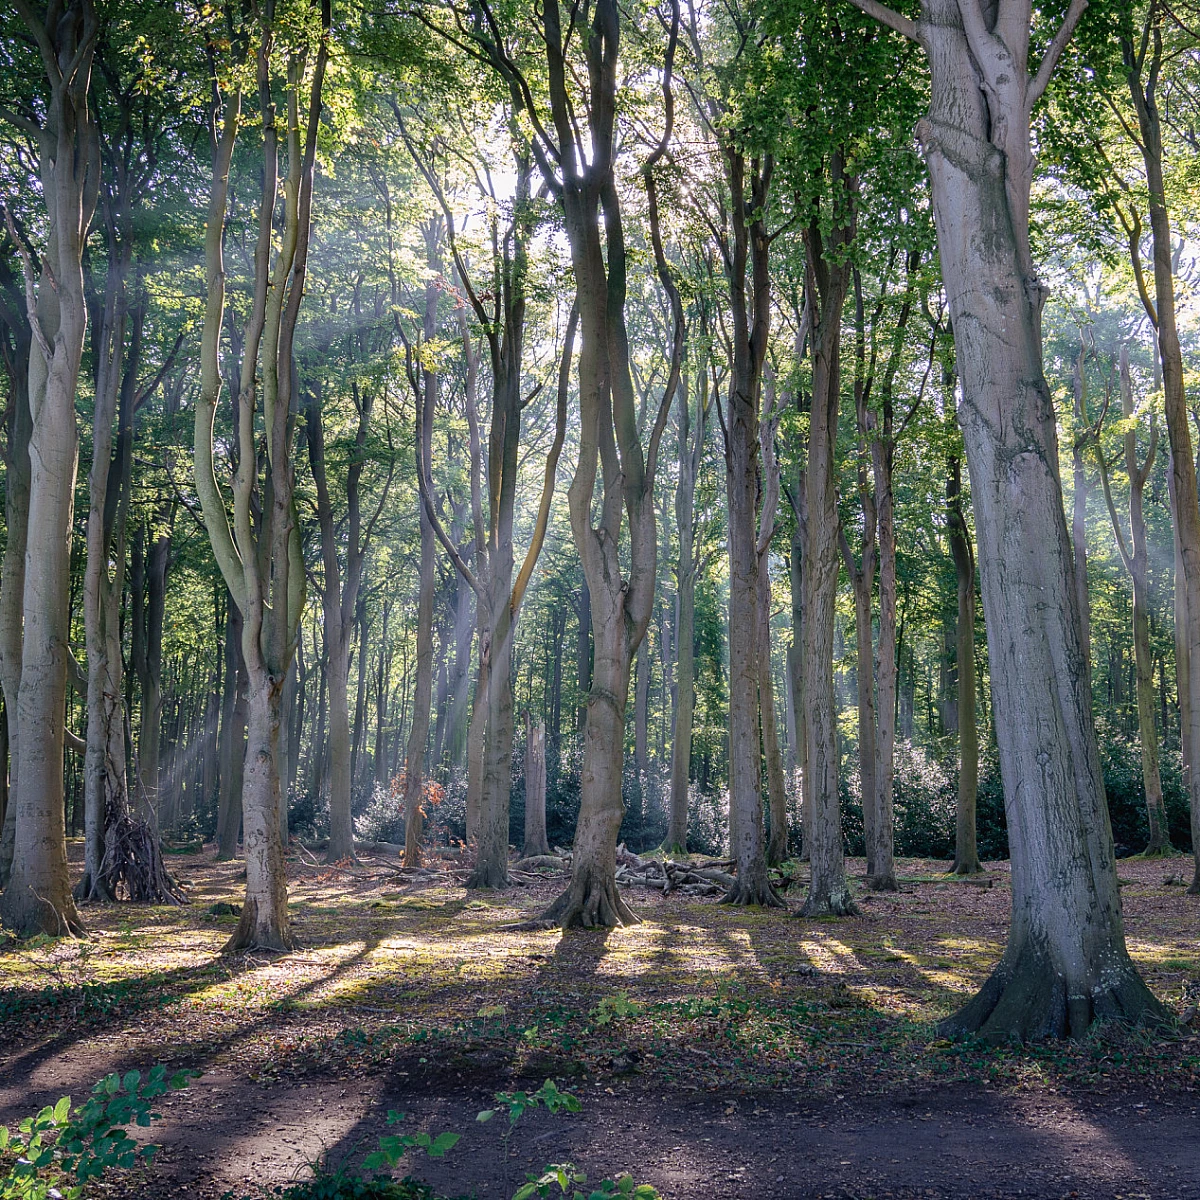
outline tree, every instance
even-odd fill
[[[1167,824],[1159,759],[1158,737],[1155,726],[1154,667],[1150,643],[1148,549],[1144,504],[1144,490],[1154,465],[1158,442],[1158,427],[1153,421],[1144,460],[1139,464],[1137,421],[1129,362],[1129,350],[1127,342],[1119,350],[1118,382],[1124,430],[1122,451],[1129,494],[1128,513],[1129,535],[1127,540],[1114,504],[1105,449],[1096,447],[1104,496],[1121,560],[1130,578],[1133,596],[1133,635],[1135,658],[1138,725],[1149,834],[1144,854],[1147,858],[1172,853]]]
[[[262,132],[262,186],[258,209],[259,230],[254,257],[253,304],[244,336],[238,404],[238,463],[233,482],[233,523],[231,527],[214,470],[213,423],[221,388],[219,356],[225,289],[223,234],[228,201],[230,166],[241,120],[242,91],[236,65],[228,82],[213,69],[210,135],[213,168],[206,236],[206,305],[202,337],[201,386],[195,413],[195,481],[214,555],[243,620],[242,647],[248,678],[248,740],[242,802],[247,881],[246,903],[227,949],[291,949],[281,829],[287,826],[280,781],[281,701],[304,601],[305,578],[294,498],[293,438],[294,340],[307,267],[315,157],[331,19],[330,0],[300,16],[319,18],[315,63],[307,73],[308,37],[286,48],[286,174],[283,181],[283,233],[273,258],[280,140],[273,92],[274,50],[278,33],[276,0],[266,0],[254,58]],[[260,368],[265,468],[260,479],[256,419]],[[301,87],[309,79],[308,107],[302,104]],[[240,31],[243,45],[253,32]]]
[[[930,106],[916,131],[929,169],[943,278],[953,326],[962,393],[959,415],[971,478],[995,716],[1013,866],[1013,916],[1004,957],[978,994],[943,1026],[950,1032],[977,1033],[986,1038],[1080,1036],[1095,1019],[1162,1019],[1162,1007],[1145,986],[1127,953],[1091,704],[1090,686],[1059,475],[1055,417],[1042,366],[1041,311],[1047,290],[1035,269],[1029,239],[1029,201],[1033,167],[1029,116],[1084,8],[1085,0],[1074,0],[1035,71],[1029,71],[1031,3],[992,12],[975,0],[924,0],[916,21],[871,0],[853,0],[860,9],[924,47],[930,73]]]
[[[70,611],[70,544],[78,447],[75,401],[88,318],[82,266],[84,244],[99,191],[99,141],[88,98],[99,22],[91,0],[54,1],[40,14],[25,0],[16,0],[16,9],[38,46],[48,87],[39,100],[44,115],[39,122],[32,105],[26,114],[12,114],[37,141],[48,236],[42,256],[40,283],[35,283],[32,255],[9,220],[9,233],[19,245],[24,264],[27,314],[32,332],[28,380],[31,419],[29,503],[23,595],[23,643],[18,702],[19,767],[14,796],[14,848],[11,872],[0,905],[2,920],[20,933],[74,934],[82,929],[70,892],[64,832],[63,789],[64,715]]]

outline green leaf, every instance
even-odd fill
[[[477,1114],[476,1120],[480,1123],[485,1123],[491,1120],[495,1115],[495,1110],[483,1110]]]
[[[442,1157],[458,1143],[462,1136],[456,1133],[444,1132],[436,1137],[428,1147],[428,1156],[435,1158]]]

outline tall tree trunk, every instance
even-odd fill
[[[1072,3],[1064,29],[1032,80],[1027,71],[1030,8],[1010,13],[1000,23],[975,0],[924,0],[919,24],[872,3],[872,12],[923,43],[930,64],[931,104],[917,131],[930,173],[942,271],[952,319],[963,398],[959,414],[967,454],[980,555],[994,717],[1005,790],[1012,863],[1012,919],[1005,956],[979,993],[942,1027],[990,1039],[1082,1035],[1095,1018],[1163,1018],[1163,1008],[1144,985],[1127,954],[1095,731],[1070,538],[1064,516],[1054,410],[1042,369],[1040,316],[1045,290],[1034,269],[1027,233],[1032,166],[1029,113],[1083,4]]]
[[[1200,660],[1200,506],[1177,320],[1170,224],[1163,171],[1163,149],[1158,94],[1163,56],[1162,22],[1167,19],[1159,5],[1149,6],[1144,30],[1136,30],[1129,24],[1131,13],[1122,13],[1121,44],[1130,96],[1137,113],[1151,227],[1154,291],[1153,304],[1142,288],[1143,300],[1157,332],[1171,464],[1173,513],[1181,571],[1176,572],[1176,595],[1183,593],[1183,604],[1177,603],[1177,622],[1181,615],[1186,629],[1186,654],[1176,661],[1184,664],[1179,683],[1187,685],[1186,707],[1181,686],[1181,711],[1187,720],[1182,741],[1188,781],[1195,869],[1189,894],[1200,894],[1200,670],[1193,669]],[[1129,240],[1139,281],[1141,276],[1140,250],[1135,238]],[[1138,53],[1139,44],[1148,46],[1150,53]]]
[[[42,932],[57,936],[82,930],[71,894],[64,831],[64,728],[71,597],[70,546],[78,449],[75,401],[87,322],[82,265],[83,245],[97,197],[99,162],[98,134],[87,105],[98,22],[91,0],[74,0],[53,13],[52,23],[43,26],[26,10],[30,31],[45,47],[49,84],[38,145],[48,237],[36,299],[32,265],[23,243],[29,316],[34,336],[29,368],[29,393],[32,424],[29,451],[31,461],[26,566],[23,593],[24,633],[17,716],[20,762],[13,804],[15,815],[13,866],[0,904],[0,918],[21,935]]]
[[[19,766],[18,711],[23,635],[23,611],[31,465],[29,451],[32,423],[29,402],[29,360],[34,349],[21,286],[15,282],[12,289],[16,294],[11,315],[11,342],[4,340],[4,356],[11,386],[5,460],[5,544],[0,573],[0,684],[4,698],[4,717],[8,747],[8,801],[0,828],[0,888],[6,886],[11,871],[15,832],[17,783]]]
[[[416,674],[413,699],[413,714],[406,746],[402,800],[405,817],[405,836],[404,865],[412,867],[420,864],[424,814],[424,769],[430,722],[434,659],[433,636],[433,613],[436,582],[436,555],[434,530],[426,507],[422,505],[420,515],[420,560],[416,639]],[[433,340],[437,331],[438,276],[440,269],[441,221],[436,219],[425,226],[427,262],[433,275],[426,287],[423,334],[427,343]],[[433,417],[438,387],[438,374],[426,368],[422,372],[422,393],[416,402],[423,406],[423,424],[419,440],[420,470],[425,473],[432,456]]]
[[[768,864],[777,865],[787,858],[788,836],[787,799],[782,755],[779,741],[774,682],[772,669],[770,624],[772,597],[770,573],[770,550],[773,537],[780,490],[780,468],[775,449],[775,442],[780,417],[771,398],[768,404],[772,414],[760,423],[760,448],[764,486],[756,548],[759,561],[757,606],[758,634],[758,688],[764,759],[766,770],[770,827],[766,855]]]
[[[730,291],[733,355],[725,430],[726,488],[728,508],[729,586],[730,852],[736,863],[737,881],[725,901],[740,904],[779,904],[769,885],[761,797],[762,751],[760,716],[760,659],[766,648],[760,647],[758,513],[762,487],[759,410],[770,314],[769,243],[765,228],[766,206],[773,164],[771,157],[747,164],[740,149],[729,138],[723,146],[733,237],[724,247]]]
[[[695,626],[695,492],[703,451],[710,398],[706,371],[700,369],[696,374],[698,384],[695,429],[692,433],[691,400],[687,386],[681,386],[679,393],[678,439],[679,474],[675,497],[675,511],[679,540],[679,555],[677,567],[676,698],[672,751],[668,829],[663,850],[674,855],[687,854],[688,807],[695,690],[694,632]]]
[[[956,577],[957,614],[956,621],[957,703],[957,725],[959,745],[959,775],[957,795],[955,854],[950,873],[972,876],[982,871],[977,848],[978,735],[975,711],[975,562],[962,504],[961,487],[961,462],[956,454],[947,457],[947,529]]]
[[[241,651],[242,624],[241,615],[232,598],[228,596],[225,643],[225,679],[222,700],[220,767],[217,832],[217,861],[228,861],[235,857],[241,829],[241,797],[245,758],[246,710],[246,677]]]
[[[1149,447],[1144,464],[1138,463],[1137,430],[1127,345],[1121,345],[1119,365],[1119,390],[1126,429],[1123,440],[1126,476],[1129,490],[1129,538],[1126,542],[1113,500],[1103,448],[1098,446],[1102,485],[1121,559],[1131,579],[1133,596],[1133,637],[1135,654],[1136,702],[1149,836],[1144,857],[1155,857],[1172,852],[1168,831],[1159,761],[1158,737],[1155,726],[1154,663],[1150,640],[1150,606],[1147,535],[1143,503],[1144,490],[1154,463],[1157,447],[1157,425],[1152,425]]]
[[[525,711],[526,744],[525,771],[525,823],[523,857],[549,854],[546,830],[546,736],[544,723],[533,723],[530,713]]]
[[[805,484],[806,543],[804,550],[804,696],[807,725],[807,754],[806,791],[811,793],[812,820],[805,837],[811,865],[811,882],[803,910],[806,916],[851,914],[854,906],[845,872],[838,778],[837,715],[832,668],[838,563],[837,471],[835,458],[840,392],[840,352],[842,315],[850,281],[850,267],[840,260],[826,259],[822,232],[814,220],[806,235],[808,289],[814,314],[812,403]],[[834,234],[838,245],[848,245],[853,238],[853,183],[844,179],[839,152],[833,161],[834,188],[845,191],[852,215]]]
[[[292,947],[283,852],[280,722],[281,695],[295,652],[305,597],[306,580],[294,488],[295,332],[306,279],[316,147],[331,17],[330,4],[322,4],[320,35],[304,107],[299,84],[308,48],[289,49],[284,136],[287,152],[281,233],[276,247],[275,216],[280,188],[279,128],[273,96],[274,3],[267,2],[255,56],[255,73],[262,125],[262,172],[251,302],[241,366],[232,526],[214,468],[213,425],[221,390],[220,345],[225,293],[223,234],[228,206],[229,170],[241,118],[241,91],[238,82],[226,89],[214,78],[210,119],[212,175],[206,231],[206,304],[201,347],[201,386],[195,409],[194,477],[213,553],[243,619],[242,647],[248,675],[248,747],[242,800],[247,893],[240,923],[226,946],[230,952],[257,946],[279,951]],[[254,413],[261,394],[265,453],[261,462]]]

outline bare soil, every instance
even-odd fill
[[[301,853],[290,863],[292,911],[301,948],[285,957],[219,955],[236,917],[208,913],[216,901],[239,901],[239,866],[215,863],[210,852],[173,860],[194,901],[187,909],[88,908],[88,941],[0,942],[0,1123],[9,1123],[66,1093],[80,1098],[104,1073],[165,1062],[201,1072],[186,1091],[164,1098],[152,1137],[165,1147],[150,1172],[96,1185],[97,1196],[241,1198],[302,1175],[310,1162],[353,1163],[374,1147],[389,1110],[405,1111],[413,1128],[464,1134],[447,1159],[414,1161],[408,1169],[450,1194],[506,1200],[528,1171],[571,1160],[594,1181],[627,1170],[671,1199],[796,1197],[1152,1197],[1200,1199],[1200,1037],[1102,1030],[1078,1044],[990,1049],[940,1040],[934,1024],[977,988],[1001,950],[1009,909],[1006,863],[988,864],[990,888],[946,880],[943,863],[904,861],[900,895],[864,898],[861,917],[838,921],[802,921],[790,912],[736,910],[698,899],[632,890],[641,925],[604,934],[506,929],[539,911],[562,883],[554,878],[497,894],[467,894],[452,869],[415,877],[380,855],[351,868],[323,868]],[[1155,992],[1178,1009],[1200,984],[1196,901],[1174,882],[1185,860],[1120,862],[1130,948]],[[504,1119],[476,1122],[497,1091],[536,1087],[549,1076],[583,1100],[580,1114],[527,1114],[503,1152]]]

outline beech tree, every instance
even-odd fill
[[[99,193],[100,145],[88,98],[99,23],[91,0],[53,1],[41,12],[24,0],[16,0],[16,9],[37,46],[45,73],[45,92],[26,113],[4,113],[36,139],[48,234],[41,256],[41,279],[36,281],[33,254],[9,218],[9,231],[23,259],[27,316],[32,332],[28,373],[31,463],[22,604],[23,638],[17,705],[19,764],[13,791],[13,859],[0,906],[3,921],[21,933],[73,934],[82,928],[70,891],[64,831],[63,786],[64,718],[69,648],[70,543],[78,449],[75,403],[88,318],[82,264],[84,243]]]
[[[945,1027],[990,1038],[1081,1035],[1095,1019],[1162,1019],[1162,1007],[1142,982],[1126,950],[1114,861],[1060,478],[1055,417],[1042,367],[1041,312],[1047,290],[1035,267],[1029,240],[1029,205],[1033,166],[1029,119],[1087,2],[1074,0],[1034,71],[1029,64],[1033,12],[1029,2],[991,11],[975,0],[923,0],[919,19],[903,16],[873,0],[853,0],[858,7],[924,48],[930,72],[930,110],[916,127],[930,176],[943,279],[953,325],[962,396],[959,414],[971,478],[996,722],[1013,864],[1012,922],[1004,957],[982,989]]]
[[[283,178],[283,232],[276,249],[274,233],[279,183],[279,132],[273,90],[278,16],[275,0],[266,0],[260,24],[239,33],[242,41],[257,37],[254,59],[262,137],[262,180],[250,319],[244,334],[238,402],[238,465],[233,481],[233,522],[231,527],[214,468],[213,422],[222,387],[219,364],[225,289],[223,234],[228,201],[230,166],[241,123],[242,87],[236,63],[228,78],[213,72],[210,129],[213,168],[206,239],[207,298],[202,337],[202,380],[195,416],[195,481],[214,555],[243,620],[242,649],[248,677],[248,739],[242,801],[247,882],[246,901],[228,948],[290,949],[292,940],[288,921],[282,839],[287,836],[281,784],[280,705],[304,601],[305,579],[294,496],[292,403],[295,390],[293,346],[307,266],[315,157],[331,17],[330,0],[304,14],[319,21],[316,31],[301,25],[302,34],[314,34],[316,52],[310,71],[308,37],[286,46],[285,174]],[[262,433],[266,446],[265,471],[259,476],[257,416],[261,369]]]

